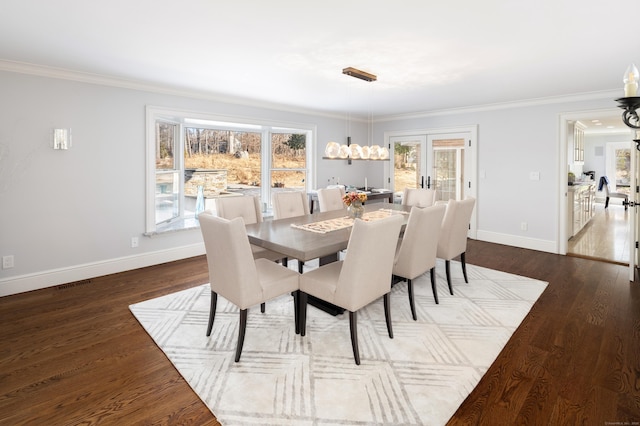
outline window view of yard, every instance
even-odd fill
[[[306,134],[286,132],[258,132],[196,127],[182,127],[175,123],[157,121],[156,129],[156,224],[182,216],[186,217],[193,214],[198,187],[202,187],[205,198],[231,195],[239,193],[264,197],[263,187],[266,183],[270,200],[271,191],[282,190],[305,190],[307,169],[306,160]],[[265,166],[265,149],[269,155],[270,162],[266,164],[267,170],[262,170]],[[178,131],[184,131],[181,144]],[[266,144],[264,137],[270,138]],[[179,193],[182,183],[183,193]]]

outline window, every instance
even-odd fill
[[[268,212],[271,206],[271,192],[283,190],[296,190],[305,191],[310,185],[311,143],[314,129],[308,125],[282,125],[282,123],[248,122],[244,119],[223,119],[204,115],[148,107],[147,112],[147,170],[148,176],[146,229],[148,234],[199,227],[194,214],[199,187],[204,194],[204,209],[215,209],[214,198],[219,197],[252,195],[260,197],[264,212]]]

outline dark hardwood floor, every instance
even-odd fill
[[[171,263],[17,295],[0,298],[0,424],[16,425],[29,424],[182,424],[215,425],[217,421],[177,372],[128,310],[130,304],[208,282],[204,256]],[[549,286],[479,384],[451,419],[448,425],[512,425],[516,424],[565,425],[639,424],[640,420],[640,283],[628,283],[626,267],[591,260],[556,255],[470,240],[467,253],[468,263],[548,281]]]

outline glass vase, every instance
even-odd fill
[[[349,217],[350,217],[354,219],[358,218],[362,218],[364,213],[364,207],[360,201],[353,201],[350,206],[349,205],[347,209]]]

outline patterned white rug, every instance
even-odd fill
[[[250,310],[242,358],[238,364],[233,362],[237,336],[238,310],[220,297],[212,335],[205,337],[210,301],[209,285],[205,285],[129,306],[131,311],[193,389],[223,425],[412,425],[444,425],[476,385],[545,288],[548,283],[467,264],[469,284],[464,283],[459,263],[451,262],[455,296],[449,295],[442,261],[437,266],[440,305],[434,303],[428,273],[414,281],[418,321],[412,321],[405,282],[396,285],[391,292],[394,339],[388,338],[381,299],[358,313],[359,342],[362,365],[355,365],[350,344],[348,313],[334,317],[308,306],[307,332],[304,338],[294,333],[292,296],[285,296],[269,302],[264,315],[257,307]]]

